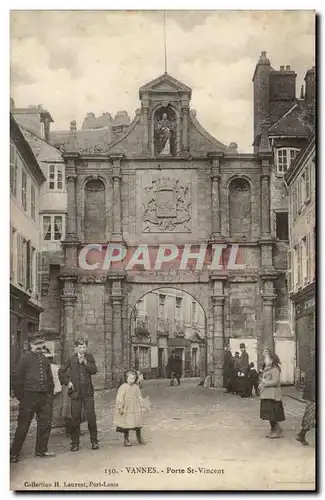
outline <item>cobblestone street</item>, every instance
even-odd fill
[[[284,438],[276,440],[265,439],[269,424],[259,419],[259,398],[245,399],[223,393],[217,389],[204,389],[198,385],[198,380],[184,380],[180,387],[168,387],[168,380],[145,381],[144,392],[152,400],[152,409],[145,419],[144,436],[148,445],[141,447],[133,440],[133,446],[129,448],[122,447],[122,437],[116,433],[112,423],[112,409],[115,400],[116,390],[96,394],[96,405],[101,450],[91,451],[87,428],[81,437],[81,450],[73,455],[69,450],[69,441],[65,436],[63,429],[53,429],[49,449],[58,453],[54,459],[38,459],[33,456],[35,437],[35,423],[27,438],[19,464],[11,464],[11,489],[26,490],[38,489],[32,483],[45,482],[52,485],[52,489],[185,489],[280,489],[307,490],[314,489],[315,456],[314,431],[308,434],[311,447],[303,447],[294,439],[304,413],[304,404],[289,397],[284,397],[286,420],[283,424]],[[133,473],[132,467],[156,467],[155,472]],[[69,483],[82,483],[78,488],[69,487]],[[110,474],[108,469],[114,469],[116,473]],[[97,486],[89,482],[103,483]],[[11,434],[16,426],[13,422]],[[105,481],[116,486],[105,485]],[[170,469],[185,470],[175,472]],[[209,472],[203,468],[214,470]]]

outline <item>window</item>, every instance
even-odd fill
[[[288,250],[287,255],[287,276],[288,292],[291,293],[293,289],[293,276],[292,257],[292,251],[290,250]]]
[[[182,298],[180,297],[176,297],[176,306],[177,308],[181,308],[182,304]]]
[[[31,217],[34,222],[36,219],[36,202],[35,187],[32,183],[31,186]]]
[[[196,303],[194,300],[192,303],[192,322],[196,322]]]
[[[11,194],[16,197],[17,191],[17,170],[18,172],[17,156],[14,144],[10,142],[10,184]]]
[[[276,150],[276,156],[277,174],[283,176],[288,169],[289,169],[292,162],[295,159],[298,154],[300,150],[299,149],[289,148],[281,148]]]
[[[311,246],[311,233],[308,233],[306,237],[306,282],[310,282],[311,280],[312,271],[311,266],[312,251]]]
[[[146,347],[139,346],[138,352],[139,368],[141,371],[141,368],[150,368],[150,356],[149,349],[150,348]]]
[[[64,215],[43,215],[43,239],[46,241],[59,241],[63,238],[64,234]]]
[[[160,318],[164,318],[165,316],[165,302],[166,296],[162,294],[159,294],[159,316]]]
[[[282,213],[276,213],[276,235],[277,239],[287,241],[289,237],[288,228],[288,214],[289,213],[286,212]]]
[[[34,247],[32,247],[30,253],[30,278],[29,287],[31,290],[34,295],[36,291],[36,251]]]
[[[304,173],[305,191],[305,202],[307,202],[310,200],[311,196],[311,165],[307,165],[307,166]]]
[[[295,248],[295,262],[296,266],[295,279],[295,286],[298,287],[300,286],[301,276],[301,268],[300,249],[300,245],[297,245]]]
[[[22,188],[21,192],[22,206],[25,211],[27,211],[27,175],[25,171],[26,170],[22,170]]]
[[[20,286],[26,288],[27,282],[27,241],[19,234],[17,234],[17,281]]]
[[[15,265],[16,244],[16,229],[12,226],[11,225],[10,232],[11,230],[10,237],[10,280],[11,278],[14,282],[16,278]]]
[[[49,165],[48,178],[49,191],[50,190],[63,190],[63,167],[60,165]]]
[[[293,220],[296,217],[297,213],[297,186],[293,186],[292,193],[292,197],[293,215]]]
[[[307,252],[308,254],[307,247],[307,239],[305,236],[302,240],[301,247],[301,276],[302,274],[301,284],[302,286],[306,284],[307,282],[307,274],[308,270],[307,259]]]

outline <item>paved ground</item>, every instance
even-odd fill
[[[107,489],[165,489],[238,489],[309,490],[314,489],[315,461],[315,440],[313,431],[309,436],[311,447],[303,447],[294,439],[304,411],[304,404],[284,396],[286,420],[283,425],[284,439],[272,440],[264,438],[269,426],[259,419],[259,402],[258,398],[244,399],[226,394],[216,389],[204,389],[197,385],[197,380],[187,380],[179,387],[168,387],[168,381],[145,381],[144,391],[152,400],[152,409],[145,419],[144,436],[148,445],[140,446],[134,441],[132,448],[124,448],[120,435],[115,432],[112,423],[112,410],[116,391],[107,391],[96,394],[96,405],[101,449],[97,451],[91,450],[87,431],[81,436],[81,451],[72,454],[69,450],[69,442],[61,429],[53,429],[49,448],[58,455],[51,459],[38,459],[32,456],[35,439],[35,424],[30,432],[23,449],[20,463],[11,465],[11,488],[16,490],[55,489]],[[135,472],[134,467],[148,467]],[[33,483],[47,483],[39,485]]]

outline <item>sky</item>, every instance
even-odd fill
[[[162,11],[45,11],[11,11],[11,45],[10,49],[11,69],[11,93],[17,108],[40,104],[50,112],[54,120],[52,130],[69,129],[70,122],[75,119],[79,129],[88,111],[97,115],[107,111],[114,116],[120,110],[126,110],[132,119],[140,105],[138,89],[164,72],[164,35]],[[313,11],[166,11],[167,68],[169,74],[192,88],[191,108],[196,110],[199,122],[212,135],[225,144],[236,141],[240,152],[250,152],[253,138],[253,91],[252,76],[261,51],[266,51],[273,67],[278,70],[281,65],[290,65],[297,73],[297,96],[307,70],[315,64],[315,20]]]

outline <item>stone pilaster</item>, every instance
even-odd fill
[[[75,320],[74,316],[76,299],[76,292],[75,285],[78,277],[70,275],[72,276],[64,276],[59,278],[63,281],[63,286],[61,298],[62,303],[63,323],[63,329],[61,332],[60,342],[61,346],[61,362],[64,363],[68,357],[72,355],[74,348],[74,343],[76,335],[75,326]]]
[[[112,241],[117,242],[122,241],[122,219],[121,196],[121,178],[122,180],[121,171],[121,166],[122,154],[117,156],[111,156],[111,160],[113,161],[113,172],[112,176],[113,184],[113,222]]]
[[[221,235],[220,207],[220,163],[218,158],[214,158],[212,163],[211,180],[211,223],[212,233],[210,239],[212,240],[216,240],[220,239]]]
[[[142,105],[143,125],[144,134],[143,139],[143,152],[146,153],[149,151],[149,121],[148,117],[149,113],[149,103],[148,99],[143,99],[142,101]]]
[[[263,348],[271,348],[273,351],[275,346],[274,341],[275,326],[274,323],[274,303],[276,296],[274,292],[274,281],[277,277],[277,273],[268,274],[262,275],[263,285],[263,296],[262,294],[263,302],[263,332],[262,336],[260,340],[261,344],[259,347],[259,354],[261,355]]]
[[[111,293],[112,315],[112,371],[113,387],[116,387],[123,377],[124,370],[123,347],[123,340],[122,305],[124,297],[123,294],[122,282],[123,278],[117,275],[112,275],[107,277],[111,284]]]
[[[182,114],[182,150],[184,151],[188,151],[189,149],[188,125],[188,121],[189,109],[188,103],[184,103],[181,110]]]
[[[265,239],[267,240],[271,238],[270,227],[270,165],[269,160],[262,160],[261,185],[261,239]]]
[[[79,157],[79,153],[73,152],[64,154],[64,158],[66,165],[66,176],[67,198],[67,214],[66,233],[65,238],[62,242],[65,254],[65,268],[69,269],[73,269],[77,268],[77,248],[79,243],[77,233],[77,216],[76,193],[77,170],[76,167]]]
[[[213,347],[212,364],[213,378],[215,387],[222,387],[223,364],[224,342],[224,299],[225,301],[224,292],[224,280],[216,279],[213,282],[212,308],[213,306],[213,334],[212,343]]]

